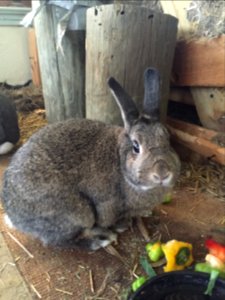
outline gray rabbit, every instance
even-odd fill
[[[159,121],[159,94],[160,82],[157,70],[150,68],[145,71],[145,94],[142,114],[138,111],[134,102],[113,77],[108,80],[108,84],[120,109],[124,123],[124,128],[86,119],[72,119],[54,124],[48,125],[36,133],[17,151],[4,175],[2,200],[6,215],[6,219],[15,227],[23,232],[28,233],[40,239],[44,244],[60,247],[82,247],[93,250],[106,246],[116,240],[117,233],[126,229],[133,217],[148,216],[156,205],[162,202],[165,194],[174,184],[179,174],[180,164],[178,157],[170,147],[168,131]]]
[[[11,151],[16,143],[18,142],[20,135],[16,110],[16,108],[11,99],[3,95],[0,95],[0,155],[6,154],[7,153]]]

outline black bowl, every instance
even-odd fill
[[[215,286],[213,290],[212,296],[204,295],[204,293],[207,288],[208,283],[209,279],[209,275],[205,273],[190,271],[173,271],[175,272],[170,272],[159,275],[149,280],[140,288],[136,292],[130,296],[128,300],[225,300],[225,280],[217,279]]]

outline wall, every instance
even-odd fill
[[[31,79],[31,70],[29,57],[28,50],[28,30],[20,26],[20,22],[23,18],[30,10],[31,0],[0,0],[0,82],[5,82],[11,85],[22,85]]]
[[[9,6],[24,7],[31,7],[31,0],[0,0],[0,6],[6,6],[4,7]]]
[[[31,71],[28,50],[28,30],[22,27],[0,26],[0,58],[1,56],[0,63],[0,82],[6,82],[11,85],[19,85],[24,84],[31,79]]]

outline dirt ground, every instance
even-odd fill
[[[41,295],[42,299],[80,299],[84,300],[91,299],[126,299],[127,294],[131,283],[134,278],[133,273],[134,269],[136,275],[145,275],[140,267],[135,270],[137,264],[141,255],[145,257],[145,247],[146,243],[135,225],[133,226],[132,230],[125,232],[119,236],[118,244],[114,246],[122,257],[124,262],[102,249],[94,253],[89,253],[82,251],[69,250],[64,251],[50,248],[46,248],[37,241],[14,230],[10,230],[6,228],[2,221],[2,209],[1,212],[1,220],[0,224],[2,233],[16,263],[20,272],[25,280],[32,293],[35,300],[38,297],[31,287],[35,287],[35,290]],[[155,209],[153,217],[144,220],[147,229],[151,236],[161,236],[162,241],[167,241],[171,239],[176,239],[189,242],[193,244],[195,261],[202,261],[205,255],[204,242],[206,237],[212,235],[221,241],[225,242],[225,234],[220,234],[218,230],[224,226],[225,222],[225,203],[209,196],[206,194],[193,194],[187,189],[176,189],[173,200],[170,204],[162,205]],[[30,252],[33,257],[30,257],[21,247],[19,247],[8,233],[9,232]],[[162,269],[155,270],[160,273]]]
[[[0,229],[17,267],[25,281],[33,299],[44,299],[53,300],[64,299],[87,300],[126,300],[129,292],[131,283],[137,275],[145,275],[139,264],[140,256],[146,256],[145,249],[146,243],[135,223],[129,230],[119,235],[118,242],[114,247],[121,256],[113,255],[102,249],[94,253],[76,250],[62,250],[44,247],[40,242],[15,230],[11,230],[4,225],[3,218],[3,209],[0,208]],[[184,162],[182,176],[174,191],[172,202],[158,207],[154,210],[152,217],[142,220],[151,237],[160,238],[164,242],[172,239],[176,239],[192,243],[195,262],[203,260],[206,253],[204,242],[207,236],[213,236],[217,241],[225,243],[225,199],[223,195],[225,184],[225,169],[217,166],[213,172],[218,175],[220,180],[214,180],[218,185],[216,189],[222,191],[220,195],[209,185],[215,175],[205,175],[191,169]],[[0,178],[11,157],[0,157]],[[207,169],[200,167],[200,172],[207,173]],[[162,273],[162,267],[156,269],[156,273]],[[209,178],[205,181],[200,180],[201,176]],[[44,114],[39,114],[42,119]],[[27,119],[27,115],[21,119]],[[11,298],[16,300],[21,298]]]

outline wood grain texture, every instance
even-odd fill
[[[190,86],[213,87],[225,87],[225,34],[217,38],[208,40],[191,41],[189,42],[184,41],[178,42],[176,47],[173,68],[173,72],[174,85],[179,86]]]
[[[87,10],[86,62],[86,112],[88,118],[98,119],[108,123],[121,124],[121,119],[119,111],[109,91],[107,84],[107,79],[111,76],[115,77],[141,108],[144,90],[143,87],[143,74],[145,69],[150,66],[158,68],[162,77],[161,94],[161,117],[163,121],[166,115],[169,90],[169,83],[173,57],[176,40],[177,24],[177,19],[170,16],[156,13],[151,10],[133,5],[123,5],[116,4],[91,8]]]
[[[182,38],[183,39],[187,38],[190,36],[190,32],[194,32],[194,27],[193,23],[189,22],[187,18],[187,10],[189,7],[192,1],[188,0],[183,1],[177,0],[161,0],[159,1],[162,7],[164,13],[169,14],[175,17],[179,20],[178,25],[178,39]]]
[[[39,87],[41,87],[41,79],[39,63],[37,47],[35,31],[34,28],[29,28],[28,34],[29,46],[29,55],[32,73],[32,79],[34,86]]]
[[[173,139],[177,142],[186,147],[194,151],[223,165],[225,165],[225,148],[218,145],[211,140],[215,140],[218,133],[212,130],[210,130],[188,123],[169,118],[168,118],[167,122],[167,126]]]
[[[35,27],[37,39],[38,50],[40,65],[43,92],[46,110],[47,118],[50,123],[63,120],[74,117],[83,117],[85,109],[84,91],[85,53],[85,31],[70,31],[63,37],[61,49],[64,51],[57,49],[57,25],[58,21],[65,13],[65,11],[59,7],[52,5],[48,5],[42,9],[35,19]],[[34,1],[32,2],[35,6],[40,5],[40,1]]]

